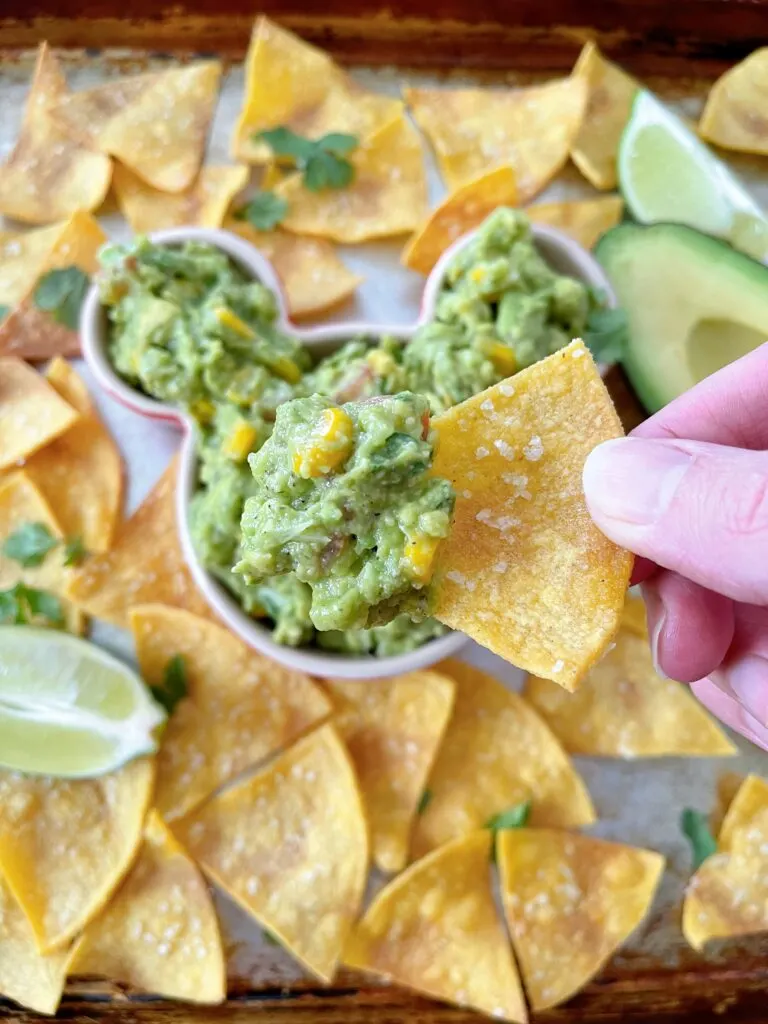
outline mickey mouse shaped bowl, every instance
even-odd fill
[[[276,642],[269,627],[247,614],[232,594],[209,573],[195,549],[189,525],[189,506],[198,486],[195,421],[182,410],[148,397],[122,379],[116,372],[108,355],[109,325],[105,307],[101,303],[96,284],[90,290],[83,305],[80,325],[84,358],[98,383],[115,399],[141,416],[178,424],[182,434],[176,497],[178,528],[182,549],[195,583],[214,612],[245,643],[290,668],[321,677],[364,680],[396,675],[422,669],[456,653],[468,641],[464,634],[453,631],[408,652],[390,656],[336,654],[311,647],[293,648]],[[272,264],[249,243],[227,231],[197,228],[180,228],[158,232],[150,236],[151,242],[174,247],[189,242],[205,243],[219,249],[246,274],[274,291],[278,306],[277,327],[300,339],[312,355],[319,358],[333,352],[352,339],[388,335],[407,343],[418,328],[434,319],[437,301],[449,265],[456,254],[473,240],[474,231],[457,240],[443,255],[426,281],[418,321],[408,326],[357,322],[339,323],[301,329],[290,322],[281,285]],[[607,278],[593,257],[577,243],[551,227],[531,224],[535,245],[546,262],[558,273],[571,277],[604,292],[608,306],[614,306],[616,301]]]

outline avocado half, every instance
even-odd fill
[[[644,405],[653,413],[707,376],[768,340],[768,268],[725,243],[686,226],[665,223],[646,226],[623,224],[606,232],[600,239],[594,252],[609,278],[628,317],[629,336],[627,353],[623,362],[629,378]]]

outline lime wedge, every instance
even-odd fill
[[[703,232],[724,238],[750,255],[760,258],[768,251],[768,221],[757,204],[731,172],[682,120],[646,90],[640,90],[636,96],[619,144],[618,171],[620,187],[632,216],[641,223],[669,222],[686,224]]]
[[[0,766],[25,772],[72,778],[97,776],[105,773],[138,756],[153,752],[157,747],[155,732],[167,717],[138,676],[121,662],[89,642],[53,630],[3,625],[0,629]]]

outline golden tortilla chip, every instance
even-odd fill
[[[403,676],[366,682],[326,682],[336,708],[334,722],[346,743],[357,772],[370,824],[373,862],[384,872],[400,871],[407,864],[412,826],[453,705],[455,687],[451,679],[432,671],[418,671]]]
[[[438,849],[410,867],[391,882],[379,893],[351,934],[344,953],[344,964],[371,972],[421,993],[508,1021],[526,1022],[527,1014],[519,977],[512,957],[508,939],[500,922],[491,888],[491,832],[476,831]]]
[[[622,197],[617,195],[588,200],[533,205],[526,208],[525,212],[531,222],[550,226],[560,230],[587,249],[592,249],[603,234],[622,220],[624,203]]]
[[[49,109],[67,95],[67,87],[57,59],[45,42],[39,46],[34,76],[25,109],[19,137],[7,160],[0,168],[0,213],[18,220],[36,224],[45,224],[64,219],[79,210],[91,211],[100,206],[108,190],[111,176],[111,162],[105,155],[81,146],[62,133],[50,116]]]
[[[626,596],[621,621],[621,628],[641,637],[648,638],[646,607],[643,599],[629,591]]]
[[[121,212],[136,233],[145,233],[182,226],[194,226],[210,228],[220,227],[234,198],[247,184],[250,171],[244,166],[204,166],[190,186],[182,192],[172,195],[154,188],[119,163],[115,165],[113,186]]]
[[[81,415],[65,433],[29,458],[24,465],[24,472],[33,481],[55,511],[61,528],[68,538],[79,538],[87,552],[102,553],[108,551],[120,515],[123,492],[123,468],[119,450],[101,419],[84,383],[70,364],[58,357],[48,367],[46,379],[69,405]]]
[[[289,210],[281,226],[291,232],[329,238],[338,242],[355,243],[404,233],[415,229],[427,212],[427,188],[422,149],[418,134],[406,117],[401,114],[360,145],[349,157],[356,173],[352,183],[343,189],[313,192],[305,188],[300,174],[295,174],[276,186],[275,192],[289,202]]]
[[[178,536],[175,505],[175,490],[178,459],[174,458],[160,479],[141,505],[120,528],[109,552],[90,556],[73,573],[66,594],[78,607],[98,618],[122,627],[128,627],[130,609],[139,604],[154,602],[184,609],[198,615],[212,616],[208,606],[198,590],[186,565]]]
[[[587,86],[584,80],[571,76],[528,88],[495,89],[473,88],[464,89],[406,88],[403,94],[417,122],[432,143],[442,175],[448,187],[452,190],[494,167],[510,166],[515,173],[519,203],[526,203],[545,187],[567,161],[570,149],[582,122],[587,100]]]
[[[149,816],[137,857],[128,875],[106,908],[88,927],[74,949],[70,973],[99,975],[163,997],[207,1004],[221,1003],[226,997],[225,962],[216,914],[208,887],[192,860],[168,830],[154,810]]]
[[[747,776],[737,772],[724,772],[718,777],[716,791],[716,801],[709,819],[711,831],[714,836],[719,835],[725,817],[742,784]]]
[[[285,295],[288,314],[295,319],[316,315],[349,298],[365,279],[348,269],[338,256],[332,244],[323,239],[298,236],[279,230],[264,232],[258,231],[246,222],[232,219],[224,226],[252,244],[269,259],[280,279]]]
[[[0,470],[13,466],[29,456],[61,435],[78,421],[78,411],[58,394],[56,390],[33,369],[20,359],[13,357],[0,357]]]
[[[630,113],[635,94],[640,87],[636,80],[604,57],[594,42],[590,41],[584,45],[573,71],[573,76],[586,82],[588,93],[586,112],[571,149],[571,158],[587,180],[598,189],[606,190],[615,188],[617,184],[616,160],[620,138]]]
[[[530,823],[568,829],[595,822],[595,812],[586,786],[549,727],[520,695],[509,690],[500,681],[461,661],[446,660],[437,667],[457,684],[454,709],[427,784],[429,800],[414,829],[414,855],[418,856],[458,836],[485,826],[492,817],[526,801],[531,801]]]
[[[170,659],[181,655],[185,668],[189,696],[178,704],[164,731],[159,755],[155,805],[167,821],[186,815],[225,782],[290,743],[330,714],[331,706],[324,693],[303,673],[291,671],[250,649],[227,630],[190,613],[157,604],[133,608],[130,617],[141,675],[149,686],[161,685]]]
[[[724,148],[758,154],[768,154],[768,120],[766,116],[766,100],[768,96],[768,46],[755,51],[720,77],[711,88],[698,127],[699,134],[705,139]]]
[[[588,673],[575,693],[569,693],[556,683],[530,675],[523,694],[536,708],[569,753],[630,759],[664,756],[733,756],[737,750],[688,689],[675,681],[660,677],[654,669],[648,639],[621,628],[612,648]]]
[[[498,832],[496,843],[504,908],[517,959],[531,1007],[537,1011],[561,1004],[583,988],[601,969],[647,916],[664,868],[664,858],[655,852],[558,830],[525,828]]]
[[[432,421],[440,439],[433,468],[436,475],[450,479],[458,495],[451,534],[441,545],[434,614],[446,624],[463,631],[513,664],[574,690],[581,676],[598,660],[618,628],[633,557],[608,541],[591,520],[583,496],[582,471],[587,455],[599,442],[623,435],[621,424],[594,362],[581,341],[575,341],[566,348],[455,407]]]
[[[368,875],[368,833],[361,797],[353,769],[343,744],[332,725],[323,725],[273,761],[267,769],[218,795],[173,827],[207,874],[322,981],[331,981],[352,924],[357,917]]]
[[[232,137],[232,152],[235,159],[253,163],[269,163],[273,157],[270,148],[253,136],[269,128],[284,126],[307,138],[316,139],[329,132],[350,133],[364,141],[377,129],[400,114],[404,105],[398,100],[364,90],[349,78],[326,54],[263,16],[256,20],[246,60],[246,93],[243,107]]]
[[[407,244],[401,255],[401,264],[427,276],[442,254],[456,239],[477,226],[499,206],[514,206],[517,202],[517,188],[515,174],[511,167],[502,166],[483,173],[450,193],[431,213]]]
[[[0,872],[23,910],[33,930],[39,950],[44,954],[64,948],[103,908],[132,863],[139,845],[154,781],[154,764],[149,758],[134,761],[108,775],[93,780],[67,780],[0,771]]]
[[[70,136],[87,145],[117,158],[151,186],[166,192],[182,192],[193,183],[202,162],[210,123],[216,102],[221,65],[218,61],[207,61],[117,80],[67,96],[52,108],[52,116]]]
[[[768,784],[764,779],[751,774],[743,782],[724,817],[718,840],[718,852],[704,861],[689,883],[683,906],[682,926],[685,937],[693,948],[701,951],[710,939],[731,937],[768,931]]]

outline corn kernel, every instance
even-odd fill
[[[498,372],[508,376],[513,374],[517,368],[517,361],[513,350],[508,346],[498,341],[494,341],[487,339],[482,339],[477,343],[480,351],[489,358]]]
[[[470,271],[469,277],[474,283],[481,284],[486,280],[486,269],[482,266],[477,266]]]
[[[257,436],[257,429],[240,418],[224,443],[222,451],[227,457],[237,462],[243,462],[250,452]]]
[[[440,540],[436,538],[424,535],[417,538],[407,543],[404,550],[404,558],[408,564],[411,573],[415,580],[422,583],[428,582],[432,576],[434,559]]]
[[[391,354],[375,349],[368,353],[367,357],[367,361],[369,365],[377,375],[383,376],[391,372],[394,368],[395,364]]]
[[[215,310],[215,315],[220,325],[230,329],[241,337],[247,339],[252,339],[256,336],[249,326],[231,310],[225,307],[220,307]]]
[[[329,474],[344,462],[350,454],[353,442],[353,425],[349,416],[340,408],[335,407],[325,410],[312,434],[312,440],[307,446],[294,452],[292,462],[293,473],[304,478],[313,478]]]
[[[289,357],[281,356],[274,360],[272,367],[274,373],[288,383],[295,384],[299,381],[302,375],[300,367]]]
[[[215,406],[210,400],[202,399],[191,404],[190,408],[190,412],[197,422],[203,425],[209,425],[215,414]]]

